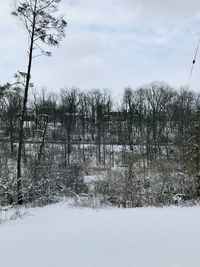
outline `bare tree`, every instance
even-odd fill
[[[7,134],[9,135],[10,141],[10,145],[11,155],[13,155],[14,149],[14,138],[17,135],[19,126],[19,115],[21,108],[21,100],[20,89],[17,87],[12,89],[9,85],[8,88],[4,94],[0,101],[2,108],[1,107],[1,112],[6,129]]]
[[[27,34],[29,39],[28,58],[28,64],[26,73],[24,74],[25,78],[24,93],[20,127],[19,138],[18,154],[17,165],[17,178],[18,200],[18,204],[22,204],[23,201],[22,196],[22,186],[21,179],[22,175],[21,170],[22,146],[23,136],[23,127],[27,105],[29,87],[30,85],[31,74],[31,70],[33,58],[38,56],[45,55],[50,56],[51,52],[44,50],[43,45],[45,44],[51,46],[58,46],[61,40],[64,35],[64,31],[67,24],[63,17],[55,17],[54,14],[58,9],[58,5],[62,0],[24,0],[26,1],[16,3],[15,10],[11,13],[15,16],[20,20],[25,28]],[[34,51],[39,50],[39,54],[34,54]]]
[[[62,103],[61,108],[62,113],[61,120],[63,125],[66,130],[67,135],[67,139],[65,136],[64,140],[67,141],[67,150],[66,147],[66,141],[65,144],[65,165],[66,163],[70,164],[70,155],[72,151],[71,150],[71,138],[72,132],[74,128],[76,120],[79,102],[79,96],[78,89],[74,88],[70,90],[65,89],[61,91],[61,99]],[[67,157],[67,163],[66,160],[66,155]]]

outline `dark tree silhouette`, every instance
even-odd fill
[[[21,179],[22,175],[21,170],[22,148],[23,138],[23,125],[24,123],[27,104],[29,87],[30,87],[31,71],[32,64],[33,58],[41,55],[45,55],[50,56],[52,52],[46,51],[43,47],[43,45],[58,46],[65,33],[65,28],[67,24],[63,17],[55,17],[54,14],[58,9],[58,5],[62,0],[24,0],[26,1],[16,3],[15,10],[11,13],[15,16],[20,20],[25,28],[27,34],[29,38],[28,59],[28,64],[26,73],[21,73],[25,78],[24,89],[23,104],[21,118],[19,137],[18,155],[17,164],[17,180],[18,204],[22,204],[23,200],[22,191],[22,186]],[[34,54],[34,52],[39,50],[39,54]]]

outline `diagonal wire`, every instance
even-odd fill
[[[187,87],[188,90],[189,88],[191,79],[194,67],[194,65],[196,62],[198,52],[200,44],[200,35],[199,37],[195,53],[194,58],[192,62],[192,64],[189,76]]]

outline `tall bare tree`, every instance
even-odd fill
[[[53,16],[58,9],[58,5],[62,0],[24,0],[23,2],[17,0],[14,11],[11,13],[18,18],[24,26],[29,39],[28,56],[28,63],[27,70],[24,75],[25,75],[24,93],[20,127],[19,138],[18,154],[17,165],[17,178],[18,204],[22,204],[23,200],[22,191],[22,184],[21,179],[22,175],[21,168],[22,151],[23,135],[23,125],[24,123],[27,104],[31,75],[31,70],[33,58],[41,55],[45,55],[50,56],[52,52],[46,51],[43,47],[43,45],[54,46],[58,46],[65,33],[65,28],[67,24],[63,17],[59,17]],[[39,54],[35,54],[34,52],[39,50]]]

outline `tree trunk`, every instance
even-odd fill
[[[37,0],[35,0],[35,8],[33,14],[33,22],[31,34],[31,39],[29,51],[28,65],[27,72],[25,87],[23,101],[23,105],[21,119],[20,123],[19,138],[18,149],[17,168],[17,204],[21,205],[22,203],[23,205],[22,185],[21,179],[22,179],[21,163],[22,157],[23,136],[23,128],[27,106],[28,94],[29,87],[31,75],[31,70],[33,54],[34,35],[35,31],[36,11],[37,4]]]

